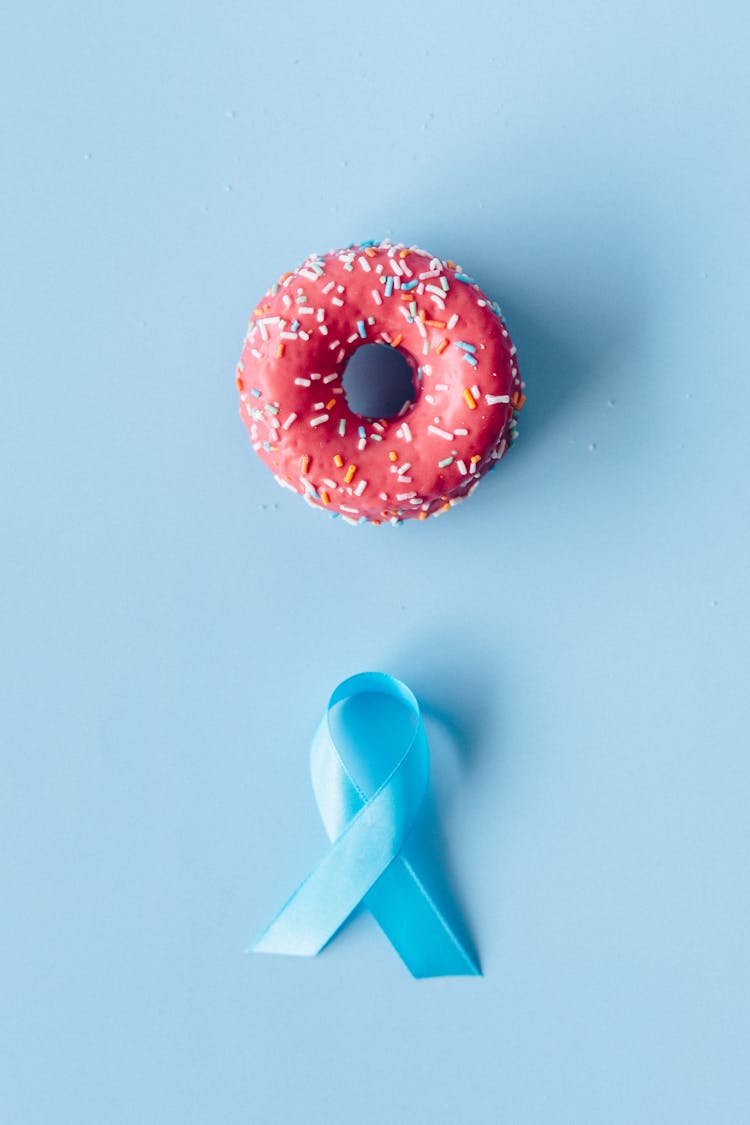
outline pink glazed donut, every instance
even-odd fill
[[[308,258],[295,272],[284,274],[263,298],[251,317],[237,374],[242,416],[255,450],[281,484],[301,494],[308,503],[352,522],[392,523],[438,515],[469,495],[480,479],[504,455],[516,434],[516,418],[525,400],[513,346],[499,309],[454,262],[441,260],[415,247],[372,241]],[[341,377],[356,348],[368,343],[381,343],[400,350],[413,370],[414,395],[395,418],[379,419],[363,417],[350,410]]]

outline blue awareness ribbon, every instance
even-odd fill
[[[373,915],[414,978],[456,975],[481,975],[476,959],[429,893],[420,874],[418,850],[410,834],[427,793],[429,776],[429,749],[418,702],[408,686],[386,673],[366,672],[349,677],[336,687],[310,747],[312,782],[318,808],[331,846],[250,948],[254,952],[315,956],[331,939],[361,902]],[[355,751],[342,757],[333,735],[340,744]]]

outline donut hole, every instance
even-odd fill
[[[343,385],[348,406],[352,412],[366,418],[388,419],[399,415],[414,401],[415,395],[414,371],[412,365],[402,352],[385,344],[365,344],[358,348],[349,360],[343,375]]]

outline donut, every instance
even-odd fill
[[[307,258],[294,272],[286,273],[266,293],[252,314],[236,374],[240,412],[255,451],[281,484],[302,495],[307,503],[353,523],[394,523],[441,514],[472,493],[481,477],[503,457],[517,434],[517,416],[525,400],[514,348],[500,309],[454,261],[444,261],[420,249],[386,241],[368,241]],[[354,413],[348,403],[342,377],[354,351],[364,344],[382,344],[400,351],[412,370],[413,394],[394,418],[370,418]]]

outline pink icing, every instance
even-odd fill
[[[392,522],[438,514],[468,495],[486,471],[505,454],[515,434],[515,418],[525,399],[512,344],[498,307],[458,267],[414,248],[385,242],[353,246],[309,259],[271,288],[251,317],[237,374],[242,416],[256,452],[282,484],[302,494],[310,505],[338,513],[350,522]],[[350,411],[341,379],[355,348],[369,342],[397,346],[415,371],[415,400],[397,418],[367,419]]]

